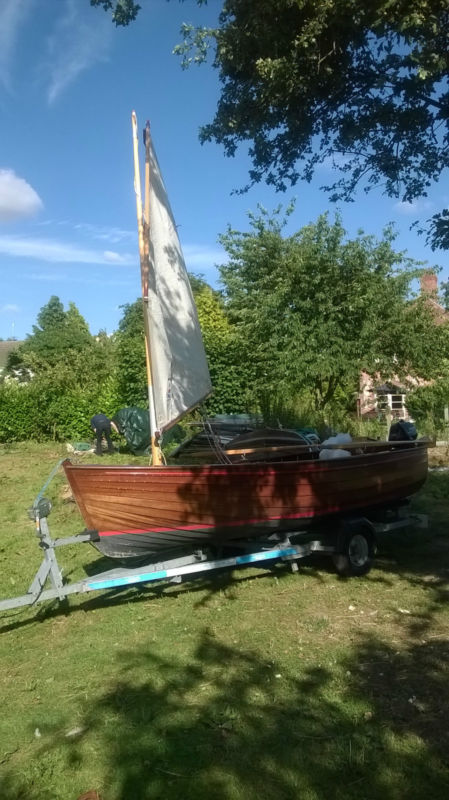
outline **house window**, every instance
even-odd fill
[[[377,393],[377,410],[383,415],[389,414],[393,418],[399,419],[406,416],[407,414],[405,406],[405,394],[399,393],[395,394],[383,391]]]
[[[405,394],[393,394],[388,397],[391,397],[391,406],[392,416],[399,418],[404,416],[405,410]]]

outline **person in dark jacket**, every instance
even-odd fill
[[[117,431],[116,425],[103,413],[98,413],[92,417],[90,423],[93,430],[96,435],[96,449],[95,451],[97,455],[102,456],[102,441],[104,435],[107,443],[109,453],[113,453],[114,450],[111,438],[111,430],[113,429]]]

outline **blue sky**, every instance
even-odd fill
[[[230,193],[246,183],[249,163],[245,151],[228,160],[216,144],[199,145],[198,126],[211,120],[219,94],[217,75],[209,65],[182,72],[179,59],[172,54],[182,22],[214,24],[221,2],[213,0],[202,10],[192,1],[144,0],[137,22],[125,29],[115,29],[107,13],[90,7],[89,0],[0,0],[0,337],[15,336],[20,339],[30,332],[39,310],[52,295],[75,302],[94,334],[100,329],[114,331],[121,316],[120,305],[136,300],[139,290],[139,265],[136,227],[130,115],[135,108],[141,128],[149,117],[154,141],[179,230],[188,269],[204,275],[214,285],[218,277],[214,265],[224,259],[216,238],[228,225],[241,230],[247,229],[247,213],[260,203],[269,209],[296,198],[296,209],[289,226],[296,230],[326,210],[335,210],[318,186],[331,180],[331,167],[322,166],[311,185],[298,185],[282,196],[260,185],[241,197]],[[448,254],[432,253],[421,236],[409,228],[414,219],[426,219],[448,201],[449,189],[440,182],[421,200],[405,205],[374,191],[368,197],[361,191],[355,202],[338,206],[350,236],[360,228],[378,236],[387,223],[394,222],[398,230],[397,249],[407,249],[410,256],[443,266],[441,279],[448,279]]]

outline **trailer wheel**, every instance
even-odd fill
[[[338,574],[348,577],[353,576],[362,576],[368,573],[371,569],[375,553],[375,544],[373,535],[367,528],[353,528],[341,532],[338,544],[338,550],[333,556],[333,560]]]

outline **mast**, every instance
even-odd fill
[[[133,149],[134,157],[134,182],[136,198],[136,206],[137,218],[143,304],[144,308],[144,323],[147,378],[151,443],[152,462],[153,466],[161,465],[162,457],[157,435],[154,398],[149,343],[148,314],[148,288],[150,264],[149,259],[149,191],[150,169],[150,137],[149,122],[147,122],[144,134],[146,156],[145,161],[145,216],[143,213],[142,204],[140,171],[138,151],[138,138],[137,117],[133,110],[132,115]]]

